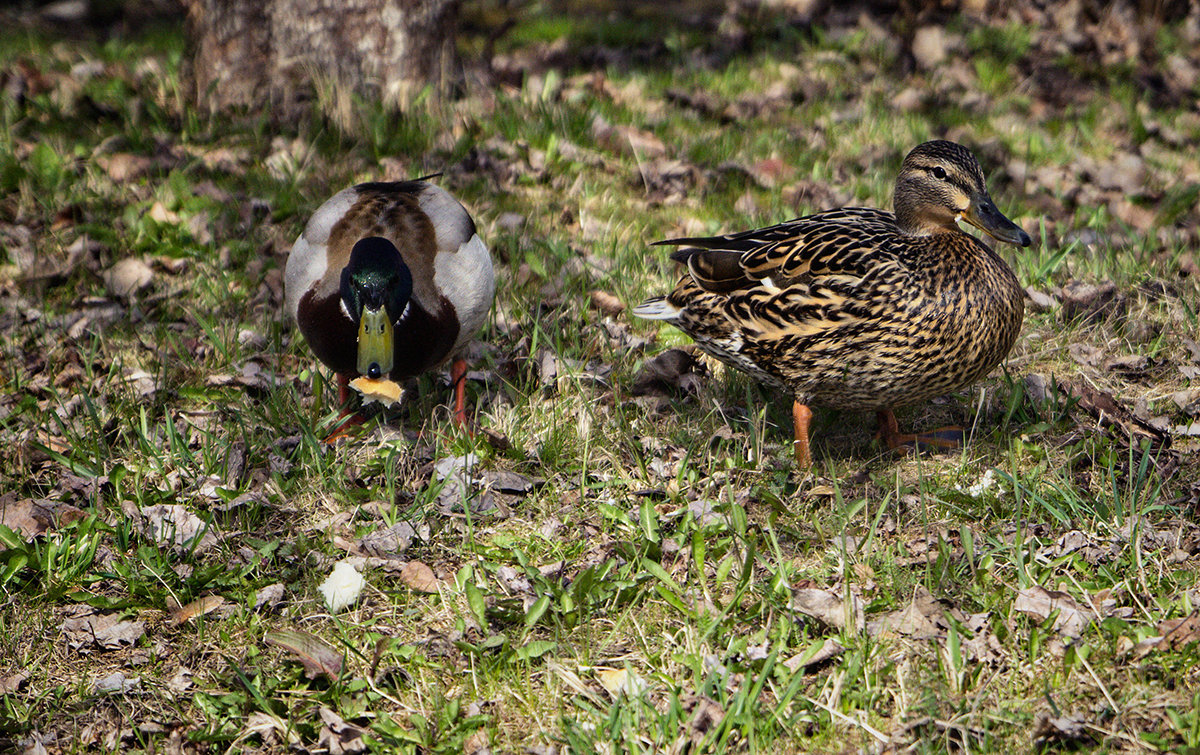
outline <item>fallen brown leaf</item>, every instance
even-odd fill
[[[63,525],[83,518],[87,515],[81,510],[73,506],[45,499],[36,500],[19,496],[15,491],[9,491],[0,497],[0,524],[8,527],[27,541]]]
[[[472,452],[461,456],[447,457],[436,461],[433,466],[433,481],[443,483],[437,498],[439,512],[448,515],[464,514],[468,508],[473,513],[495,512],[498,516],[508,516],[505,500],[501,500],[487,485],[485,479],[488,473],[478,474],[479,457]]]
[[[405,521],[401,521],[389,527],[382,528],[369,533],[360,538],[357,544],[362,553],[379,557],[394,557],[404,552],[409,546],[416,533],[412,525]]]
[[[590,292],[590,299],[592,306],[598,309],[605,314],[612,316],[618,315],[625,310],[625,304],[619,298],[608,292],[596,289]]]
[[[193,686],[192,678],[193,673],[190,669],[180,666],[168,681],[166,685],[167,689],[176,694],[181,695],[189,691]]]
[[[496,227],[501,230],[512,233],[518,232],[525,224],[527,219],[525,215],[514,212],[505,212],[498,217],[495,222]]]
[[[678,105],[695,110],[706,117],[715,119],[725,123],[732,123],[735,119],[724,102],[720,101],[710,92],[703,90],[691,92],[680,89],[668,89],[665,94],[667,100]]]
[[[1154,321],[1143,318],[1127,318],[1122,324],[1122,330],[1126,338],[1131,344],[1140,345],[1148,344],[1156,340],[1162,332],[1162,326]]]
[[[1023,378],[1023,384],[1025,392],[1029,399],[1036,404],[1041,404],[1051,397],[1051,393],[1049,389],[1049,384],[1045,376],[1035,373],[1031,373]]]
[[[1104,369],[1118,373],[1127,378],[1143,377],[1151,363],[1150,359],[1143,355],[1123,355],[1107,360],[1104,364]]]
[[[1032,304],[1030,309],[1035,312],[1046,312],[1058,305],[1058,300],[1053,295],[1028,286],[1025,290],[1027,300]]]
[[[220,540],[215,530],[215,524],[211,526],[180,504],[159,504],[141,509],[140,513],[143,518],[142,534],[160,545],[173,545],[178,548],[193,548],[198,552],[213,546]]]
[[[706,696],[688,696],[682,702],[684,710],[692,713],[689,722],[689,739],[693,745],[699,744],[707,733],[717,728],[723,720],[726,714],[725,710],[714,700]]]
[[[810,644],[809,648],[783,661],[783,665],[790,670],[795,672],[801,669],[810,669],[820,666],[829,660],[842,654],[846,651],[842,645],[832,638],[824,638],[824,640]]]
[[[299,745],[300,741],[299,735],[289,723],[285,722],[279,717],[263,711],[257,711],[246,718],[242,731],[245,734],[254,734],[266,745],[280,744],[285,736],[288,744],[293,745]]]
[[[430,567],[420,561],[408,561],[400,573],[400,580],[411,589],[421,592],[432,593],[438,593],[441,584]]]
[[[224,604],[225,600],[221,595],[210,595],[196,600],[170,613],[169,623],[175,627],[199,616],[208,614]]]
[[[136,691],[140,686],[141,682],[140,677],[128,677],[120,671],[109,674],[95,682],[92,689],[94,693],[110,693],[114,692],[127,693]]]
[[[1182,650],[1192,643],[1200,642],[1200,611],[1196,611],[1187,617],[1180,619],[1167,620],[1159,624],[1159,630],[1162,634],[1164,644],[1173,650]]]
[[[624,125],[613,125],[598,114],[593,120],[591,128],[592,135],[597,144],[615,153],[624,154],[644,159],[662,158],[667,154],[667,147],[658,137],[647,131]]]
[[[793,177],[795,171],[793,167],[779,158],[774,157],[757,161],[749,167],[748,172],[760,187],[771,189],[776,188],[779,184]]]
[[[1177,391],[1172,396],[1172,400],[1183,413],[1190,416],[1200,415],[1200,388],[1192,388],[1192,389]]]
[[[1137,418],[1126,408],[1118,403],[1112,394],[1094,388],[1085,382],[1075,383],[1059,380],[1058,386],[1061,393],[1076,396],[1078,400],[1078,406],[1096,418],[1100,425],[1107,428],[1117,428],[1126,438],[1149,439],[1153,444],[1162,448],[1169,448],[1171,444],[1170,435]]]
[[[998,637],[985,626],[973,627],[974,635],[962,641],[962,646],[968,658],[977,663],[983,663],[998,665],[1007,657],[1003,646]],[[986,614],[980,615],[986,617]]]
[[[5,676],[0,676],[0,695],[7,695],[16,694],[24,685],[31,675],[30,670],[24,670],[13,674]]]
[[[1057,612],[1053,628],[1061,635],[1077,639],[1082,633],[1096,618],[1092,611],[1081,606],[1067,593],[1049,590],[1037,585],[1019,590],[1012,609],[1030,616],[1039,621],[1044,621]]]
[[[914,32],[911,44],[911,52],[918,65],[923,69],[930,70],[938,68],[946,59],[948,55],[948,45],[945,31],[939,24],[919,27]]]
[[[548,392],[555,386],[559,370],[558,357],[549,349],[542,348],[534,357],[534,363],[536,367],[540,383]]]
[[[170,210],[160,201],[156,201],[151,207],[147,214],[148,217],[160,223],[171,224],[177,224],[181,222],[180,216],[175,212]]]
[[[1195,254],[1183,254],[1179,260],[1179,276],[1183,278],[1192,277],[1200,277],[1200,265]]]
[[[463,744],[463,755],[493,755],[490,746],[490,739],[486,728],[481,728],[472,733]]]
[[[647,201],[652,204],[666,204],[682,202],[686,197],[695,193],[704,184],[704,176],[697,166],[679,160],[664,158],[639,162],[638,167],[641,181],[645,188]]]
[[[545,484],[545,480],[541,478],[531,478],[516,472],[508,470],[488,470],[481,475],[481,485],[494,491],[510,495],[519,496],[528,495],[538,488]]]
[[[145,262],[137,258],[124,258],[116,263],[102,274],[105,285],[111,295],[119,299],[127,299],[149,286],[153,282],[154,272]]]
[[[876,637],[882,635],[895,634],[923,639],[939,637],[944,634],[943,630],[914,602],[903,609],[889,612],[878,619],[873,620],[867,623],[867,634]]]
[[[1172,433],[1177,436],[1200,437],[1200,422],[1194,422],[1187,425],[1180,425],[1172,428]]]
[[[1085,323],[1092,323],[1124,311],[1126,297],[1118,291],[1116,284],[1111,281],[1094,284],[1073,280],[1063,286],[1061,298],[1061,315],[1064,322],[1070,322],[1080,318]]]
[[[1038,550],[1039,556],[1049,559],[1059,558],[1064,555],[1079,552],[1086,562],[1093,564],[1097,563],[1103,558],[1111,554],[1111,549],[1105,546],[1106,544],[1093,535],[1079,530],[1069,530],[1061,535],[1056,541]]]
[[[336,651],[333,647],[317,636],[304,631],[282,631],[267,633],[264,638],[265,642],[285,650],[296,656],[303,666],[305,675],[312,680],[323,675],[334,681],[341,676],[344,664],[344,656]]]
[[[321,707],[319,714],[323,724],[319,733],[317,746],[326,748],[330,755],[350,755],[364,751],[368,748],[363,740],[365,729],[349,724],[335,712],[326,707]]]
[[[791,603],[793,609],[813,618],[830,627],[837,629],[845,629],[849,623],[855,632],[861,632],[864,626],[863,605],[862,599],[851,594],[849,605],[838,595],[829,590],[814,588],[801,588],[794,591]]]
[[[93,644],[101,648],[110,650],[135,644],[145,633],[144,621],[122,621],[120,613],[97,614],[88,606],[76,606],[73,610],[75,617],[64,620],[62,629],[73,649],[82,649]]]
[[[1182,337],[1179,341],[1189,350],[1191,358],[1192,362],[1200,363],[1200,343],[1190,338]]]
[[[1068,351],[1072,358],[1078,363],[1085,366],[1095,367],[1099,365],[1103,358],[1103,351],[1097,347],[1084,343],[1073,343],[1068,346]]]
[[[700,389],[704,366],[690,353],[681,349],[670,349],[654,357],[646,360],[634,377],[631,391],[634,396],[648,395],[665,396],[673,396],[681,392],[686,395],[696,395]]]
[[[1051,745],[1077,745],[1087,742],[1092,742],[1093,738],[1088,728],[1088,720],[1080,714],[1056,717],[1043,713],[1038,715],[1033,732],[1033,743],[1043,747]]]
[[[265,609],[270,610],[274,609],[282,603],[284,595],[284,586],[280,583],[275,583],[261,588],[256,592],[254,607],[255,611]]]
[[[151,158],[146,156],[127,153],[116,153],[109,155],[103,155],[96,158],[96,162],[108,175],[114,182],[123,183],[143,177],[152,171],[155,167],[155,161]]]

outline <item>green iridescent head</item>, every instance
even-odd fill
[[[410,301],[413,285],[411,273],[394,244],[382,237],[370,237],[359,240],[352,249],[349,262],[342,272],[340,290],[344,309],[358,326],[357,347],[357,369],[359,373],[373,379],[379,379],[391,372],[394,362],[394,326],[405,314]]]

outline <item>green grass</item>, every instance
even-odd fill
[[[805,30],[769,14],[749,18],[746,50],[725,48],[689,19],[664,35],[654,14],[573,16],[539,4],[496,43],[508,55],[567,37],[570,63],[523,84],[397,115],[354,100],[350,129],[319,113],[298,124],[200,117],[181,100],[181,33],[161,27],[99,43],[23,33],[0,42],[0,62],[33,66],[49,84],[20,100],[0,97],[0,327],[6,350],[0,369],[0,506],[24,512],[32,500],[54,513],[32,539],[0,525],[0,686],[0,750],[35,737],[60,751],[157,751],[177,740],[201,752],[319,746],[323,707],[359,729],[377,751],[458,753],[556,747],[573,752],[832,752],[892,743],[922,752],[1034,750],[1038,716],[1082,715],[1101,749],[1198,752],[1195,644],[1140,653],[1136,645],[1197,610],[1196,438],[1177,435],[1170,450],[1103,428],[1053,377],[1101,389],[1138,414],[1188,424],[1170,396],[1186,388],[1200,292],[1185,263],[1194,254],[1200,118],[1163,105],[1082,57],[1056,61],[1094,87],[1088,103],[1043,109],[1021,73],[1039,44],[1027,29],[950,24],[969,56],[966,84],[937,72],[905,74],[896,48],[864,31]],[[900,459],[877,446],[869,416],[818,411],[813,476],[792,470],[787,399],[714,365],[695,398],[639,399],[629,389],[642,360],[687,337],[589,305],[597,288],[631,305],[670,286],[677,272],[651,240],[764,225],[827,207],[830,198],[886,208],[901,157],[920,140],[947,135],[977,148],[999,207],[1041,240],[1033,250],[1000,249],[1025,285],[1048,291],[1072,279],[1116,282],[1124,309],[1093,321],[1065,321],[1060,308],[1031,313],[1007,365],[968,392],[900,413],[906,428],[963,423],[972,439],[959,453]],[[507,447],[454,429],[444,374],[423,376],[411,401],[338,446],[320,442],[336,421],[333,382],[282,314],[280,277],[287,250],[313,209],[336,190],[393,171],[408,178],[433,173],[472,210],[495,258],[500,293],[472,367],[490,376],[468,387],[480,424],[507,438]],[[447,503],[433,464],[473,453],[480,472],[514,472],[543,481],[526,494]],[[1119,195],[1091,187],[1077,169],[1084,160],[1100,164],[1141,146],[1149,227],[1122,221]],[[270,633],[308,631],[345,658],[341,675],[309,677],[297,657],[265,641]],[[369,584],[359,604],[331,617],[317,589],[337,560],[355,555]],[[83,605],[145,626],[134,641],[106,647],[62,630]],[[650,132],[666,145],[665,161],[615,152],[592,135],[594,116]],[[1041,617],[1016,610],[1018,596],[1039,585],[1096,614],[1076,638],[1054,628],[1070,606]],[[146,527],[147,509],[177,505],[219,536],[212,544],[158,539]],[[102,273],[126,257],[149,264],[154,280],[130,301],[110,296]],[[1072,343],[1152,358],[1145,374],[1123,374],[1073,360]],[[408,549],[388,559],[363,549],[359,539],[407,522],[415,532]],[[836,607],[817,619],[796,602],[805,589],[823,590]],[[467,18],[464,50],[481,49],[490,6]],[[405,561],[428,565],[438,583],[424,592],[399,572]],[[632,54],[594,72],[588,51],[625,44]],[[913,113],[890,106],[906,86],[935,94]],[[141,684],[134,692],[97,692],[95,683],[117,671]],[[172,612],[209,595],[225,602],[179,624]],[[114,178],[112,159],[147,158],[133,177]],[[71,65],[97,60],[104,68],[80,83],[69,79]],[[670,91],[712,98],[715,114],[682,104]],[[785,166],[774,184],[753,177],[766,159]],[[813,667],[802,662],[832,639],[840,651]],[[1178,29],[1166,28],[1162,44],[1190,56]],[[558,377],[548,382],[538,366],[547,352],[557,358]],[[658,177],[669,159],[691,167],[680,179]],[[1031,396],[1025,377],[1045,376],[1050,395]],[[259,590],[281,584],[283,600],[258,604]],[[526,217],[518,231],[498,227],[506,211]],[[1062,182],[1039,179],[1040,168],[1062,170]]]

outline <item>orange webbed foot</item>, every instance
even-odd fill
[[[915,434],[900,433],[894,413],[890,410],[878,411],[879,429],[877,435],[891,450],[903,453],[928,450],[947,451],[959,448],[965,443],[966,435],[964,428],[956,426],[947,426],[923,433]]]

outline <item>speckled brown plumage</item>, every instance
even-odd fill
[[[683,246],[671,256],[688,268],[671,294],[642,303],[634,314],[669,321],[690,335],[705,353],[794,395],[798,404],[885,412],[966,387],[987,374],[1009,352],[1021,328],[1024,293],[1009,266],[978,239],[958,228],[956,219],[963,218],[1005,241],[1027,245],[1030,238],[997,211],[988,196],[980,167],[968,150],[950,142],[930,142],[915,148],[904,161],[895,193],[896,214],[872,209],[850,208],[827,211],[766,228],[721,237],[678,239],[661,243]]]

